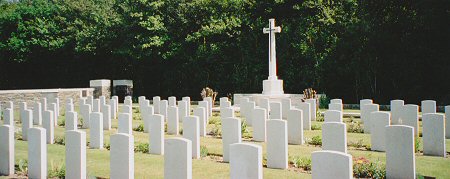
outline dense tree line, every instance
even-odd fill
[[[389,99],[400,98],[411,104],[427,98],[437,99],[439,104],[450,103],[450,6],[449,0],[381,1],[347,0],[343,1],[321,0],[169,0],[23,0],[15,2],[0,0],[0,89],[46,88],[61,87],[87,87],[90,79],[133,79],[135,95],[156,95],[167,96],[171,95],[200,97],[201,88],[208,86],[218,91],[220,97],[230,93],[258,93],[262,91],[262,81],[268,76],[268,37],[261,30],[268,25],[268,18],[276,18],[276,23],[282,27],[282,33],[277,35],[278,76],[285,81],[285,93],[301,93],[305,88],[312,87],[332,98],[338,97],[351,104],[362,98],[371,98],[380,103],[388,103]]]

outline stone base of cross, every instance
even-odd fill
[[[277,79],[270,79],[266,80],[263,80],[263,92],[261,92],[265,95],[279,95],[284,94],[283,87],[283,80]]]

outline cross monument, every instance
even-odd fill
[[[279,26],[275,27],[275,19],[269,19],[269,27],[267,28],[263,28],[263,33],[265,34],[269,34],[269,75],[268,79],[263,81],[263,94],[268,95],[280,95],[284,94],[283,87],[283,81],[278,79],[277,74],[276,54],[276,50],[275,33],[279,33],[281,32],[281,28]]]

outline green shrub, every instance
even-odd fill
[[[103,147],[108,150],[110,150],[110,144],[108,143],[104,143]]]
[[[359,123],[361,122],[354,121],[352,122],[348,125],[347,132],[354,133],[364,133],[364,130],[361,124]]]
[[[358,157],[360,158],[354,158],[353,161],[353,174],[355,178],[386,178],[386,170],[384,165],[380,162],[372,162],[367,159],[363,157]]]
[[[18,163],[19,164],[15,164],[15,170],[18,175],[25,175],[23,176],[27,175],[28,171],[28,161],[25,159],[20,159]]]
[[[310,171],[311,169],[311,159],[309,158],[302,158],[298,156],[296,156],[292,158],[291,163],[295,166],[293,167],[300,168],[306,171]]]
[[[59,136],[55,137],[55,142],[54,140],[55,144],[64,145],[65,145],[65,138],[63,137],[57,137]]]
[[[420,152],[420,141],[419,137],[415,137],[415,152],[418,153]]]
[[[219,137],[217,136],[221,136],[222,131],[221,130],[221,125],[215,125],[210,132],[209,135]]]
[[[320,114],[320,113],[318,110],[316,116],[317,116],[316,119],[317,122],[324,122],[324,115]]]
[[[64,179],[65,177],[65,166],[64,164],[60,166],[56,166],[51,163],[51,167],[48,171],[48,178],[55,178]]]
[[[133,128],[133,130],[139,132],[143,132],[144,130],[144,125],[143,124],[139,124],[136,128]]]
[[[221,125],[221,122],[219,117],[212,117],[211,119],[210,117],[209,124]]]
[[[321,130],[321,125],[319,124],[315,124],[311,125],[311,130]]]
[[[327,109],[328,107],[329,102],[330,104],[330,99],[324,94],[320,96],[319,99],[319,108],[323,109]]]
[[[149,153],[149,144],[147,143],[137,143],[137,145],[135,145],[134,151],[137,152],[145,153]]]
[[[249,132],[247,126],[246,120],[244,119],[242,120],[241,121],[241,133],[243,137],[244,135],[245,134]]]
[[[65,118],[63,118],[58,121],[58,126],[64,127],[65,125]]]
[[[203,158],[207,156],[208,154],[208,150],[206,146],[202,145],[201,147],[200,145],[200,154],[201,158]]]
[[[322,141],[320,136],[315,136],[313,137],[312,137],[311,141],[307,142],[311,145],[320,146],[322,145]]]

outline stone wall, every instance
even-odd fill
[[[20,102],[27,102],[27,107],[32,107],[35,101],[38,101],[43,98],[47,98],[49,104],[50,103],[54,102],[57,96],[60,100],[60,108],[64,110],[66,99],[71,98],[74,100],[74,105],[78,105],[80,97],[92,96],[94,89],[92,88],[71,88],[69,89],[43,89],[21,90],[0,90],[0,105],[3,106],[5,102],[9,101],[13,101],[15,109],[18,109]]]

